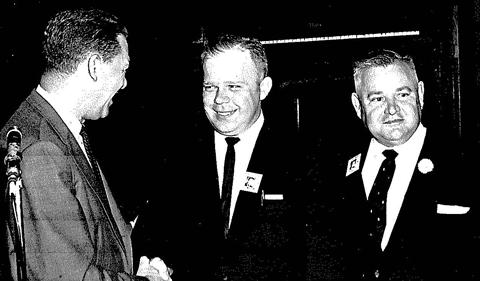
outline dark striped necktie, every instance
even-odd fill
[[[376,177],[368,198],[371,216],[374,221],[372,231],[370,235],[375,241],[375,242],[380,248],[386,223],[386,211],[387,195],[394,173],[396,165],[395,164],[395,159],[398,153],[391,149],[383,150],[383,155],[386,157],[382,163]]]

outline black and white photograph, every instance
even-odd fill
[[[255,2],[158,2],[99,0],[5,0],[0,3],[0,147],[2,195],[0,205],[0,281],[85,281],[122,280],[163,281],[224,280],[233,281],[480,280],[480,181],[476,176],[480,167],[480,41],[480,0],[456,1],[333,1],[269,3]]]

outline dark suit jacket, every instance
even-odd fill
[[[23,207],[27,270],[28,280],[104,280],[108,278],[115,280],[128,280],[132,278],[132,264],[129,252],[129,225],[124,224],[117,209],[99,196],[102,185],[97,182],[87,160],[72,134],[51,106],[34,90],[17,110],[3,128],[0,135],[5,136],[8,129],[12,126],[18,126],[23,135],[21,146],[23,157],[21,164],[23,187]],[[2,139],[1,147],[5,148],[5,143]],[[15,271],[15,263],[12,263],[12,270]]]
[[[135,260],[144,255],[151,257],[160,256],[174,271],[172,278],[176,280],[281,280],[296,279],[294,265],[300,259],[292,258],[300,248],[292,246],[293,231],[300,231],[292,226],[295,222],[290,192],[293,187],[289,167],[295,164],[288,155],[295,152],[295,143],[282,131],[275,132],[268,124],[266,120],[257,140],[247,171],[262,174],[263,176],[258,193],[240,192],[235,208],[228,239],[224,240],[223,236],[220,207],[220,198],[215,155],[214,136],[211,126],[206,121],[195,128],[195,133],[189,132],[190,140],[178,140],[179,149],[175,149],[167,161],[164,180],[152,194],[147,209],[139,217],[133,233]],[[262,200],[262,194],[283,194],[284,200]]]
[[[350,280],[347,270],[347,253],[344,246],[344,223],[345,225],[342,186],[344,175],[340,170],[338,163],[342,161],[343,146],[340,141],[334,138],[329,138],[322,134],[317,136],[308,132],[301,136],[302,147],[298,170],[297,187],[302,198],[298,200],[304,208],[300,213],[305,226],[305,257],[304,276],[306,281],[333,280]]]
[[[468,230],[472,238],[467,240],[468,250],[468,259],[462,261],[468,268],[469,275],[468,280],[480,280],[480,221],[480,193],[478,175],[480,166],[478,165],[478,161],[480,154],[479,144],[474,140],[475,144],[469,143],[473,139],[467,139],[469,140],[462,143],[464,146],[464,151],[469,152],[464,156],[465,160],[461,167],[463,174],[462,181],[467,188],[468,200],[465,200],[470,204],[471,208],[469,214],[470,222],[469,220]]]
[[[456,143],[437,131],[429,128],[419,159],[430,158],[435,168],[429,173],[423,174],[416,168],[387,247],[383,255],[377,255],[369,243],[368,234],[368,208],[361,173],[371,137],[367,129],[363,129],[351,134],[349,139],[341,139],[321,137],[310,143],[309,136],[302,140],[305,144],[304,176],[299,179],[304,196],[306,233],[306,280],[368,280],[376,268],[380,268],[383,280],[471,280],[473,264],[468,251],[472,243],[472,225],[475,225],[471,214],[459,215],[437,214],[437,204],[469,206],[468,194],[465,190],[464,174],[462,170],[462,163],[455,152]],[[347,162],[361,152],[361,162],[358,170],[346,177]]]
[[[381,280],[439,280],[445,278],[449,280],[464,280],[469,274],[463,261],[469,235],[467,231],[468,219],[469,214],[463,215],[441,214],[437,213],[437,204],[454,205],[465,205],[463,189],[458,180],[459,173],[456,169],[460,164],[458,155],[454,153],[455,146],[451,146],[444,136],[436,137],[433,131],[427,130],[426,138],[419,157],[417,163],[423,159],[430,159],[434,166],[432,171],[423,173],[416,167],[404,198],[402,206],[390,238],[385,250],[381,253],[375,250],[368,237],[370,220],[368,214],[368,207],[361,174],[370,139],[366,138],[363,147],[347,156],[343,161],[343,174],[345,178],[348,160],[361,152],[361,158],[360,169],[346,177],[343,189],[342,202],[344,226],[344,236],[346,255],[349,259],[348,268],[349,279],[356,280],[360,279],[365,280],[373,279],[373,272],[378,269],[380,273]]]

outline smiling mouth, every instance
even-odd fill
[[[392,125],[399,124],[404,121],[402,120],[404,119],[395,119],[391,120],[388,120],[383,123],[387,125]]]
[[[228,117],[234,114],[237,110],[233,110],[231,111],[216,111],[216,114],[221,117]]]

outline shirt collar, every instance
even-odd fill
[[[56,96],[49,93],[43,88],[39,84],[36,89],[36,90],[55,110],[68,127],[75,135],[79,135],[82,127],[82,124],[74,115],[68,108],[65,108],[65,104]]]

